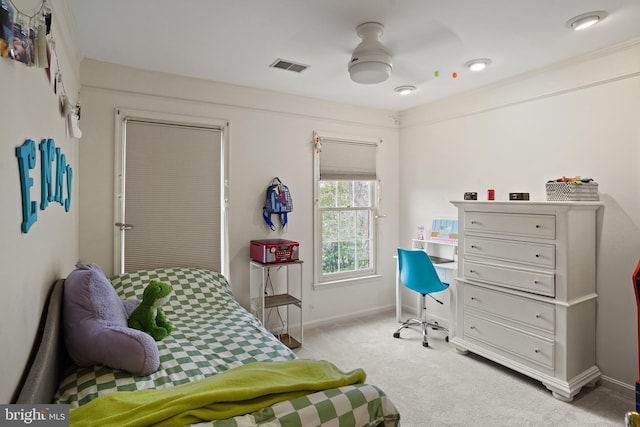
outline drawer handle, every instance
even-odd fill
[[[536,259],[537,258],[540,258],[540,254],[535,254]]]
[[[471,219],[470,224],[477,224],[477,221],[472,220]]]
[[[471,331],[472,330],[476,330],[476,327],[474,326],[470,326]]]
[[[540,350],[536,348],[535,350],[534,348],[534,352],[539,354],[540,352]]]
[[[469,298],[473,301],[476,301],[476,297],[473,296]]]
[[[539,314],[535,314],[535,317],[538,319],[542,318],[542,316],[538,313]]]
[[[535,227],[537,229],[541,228],[541,225],[536,224]]]
[[[470,268],[469,273],[475,273],[475,272],[472,268],[471,270]]]
[[[475,245],[471,245],[470,248],[474,249],[477,247]]]
[[[541,283],[537,280],[534,280],[533,282],[534,284],[538,284]]]

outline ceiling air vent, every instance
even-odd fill
[[[278,59],[274,62],[269,67],[282,69],[292,71],[299,73],[307,69],[309,66],[307,65],[295,63],[291,61],[281,60],[283,59]]]

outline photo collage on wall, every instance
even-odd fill
[[[51,14],[43,2],[41,9],[32,16],[24,15],[17,10],[10,0],[0,0],[0,57],[15,60],[29,66],[37,66],[41,68],[49,68],[49,61],[50,57],[46,37],[50,33],[51,21]]]

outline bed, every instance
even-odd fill
[[[166,316],[174,325],[173,331],[157,344],[160,357],[160,368],[150,375],[134,376],[122,370],[101,366],[79,367],[70,362],[65,350],[61,318],[64,289],[64,279],[54,282],[44,315],[46,319],[37,353],[16,403],[52,403],[67,404],[71,407],[73,425],[75,408],[91,407],[107,399],[127,393],[126,397],[141,396],[145,393],[165,393],[219,379],[256,365],[274,369],[280,366],[289,366],[291,362],[304,363],[235,300],[228,282],[222,274],[201,269],[183,268],[170,268],[127,273],[110,280],[121,299],[140,298],[146,285],[153,280],[169,283],[173,290],[172,298],[163,306]],[[391,401],[380,388],[362,381],[338,387],[300,393],[244,414],[239,414],[223,419],[202,420],[188,423],[215,427],[270,426],[347,426],[352,427],[399,426],[400,415]]]

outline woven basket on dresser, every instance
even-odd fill
[[[594,182],[584,183],[558,182],[546,182],[546,189],[547,201],[599,201],[598,190],[598,183]]]

